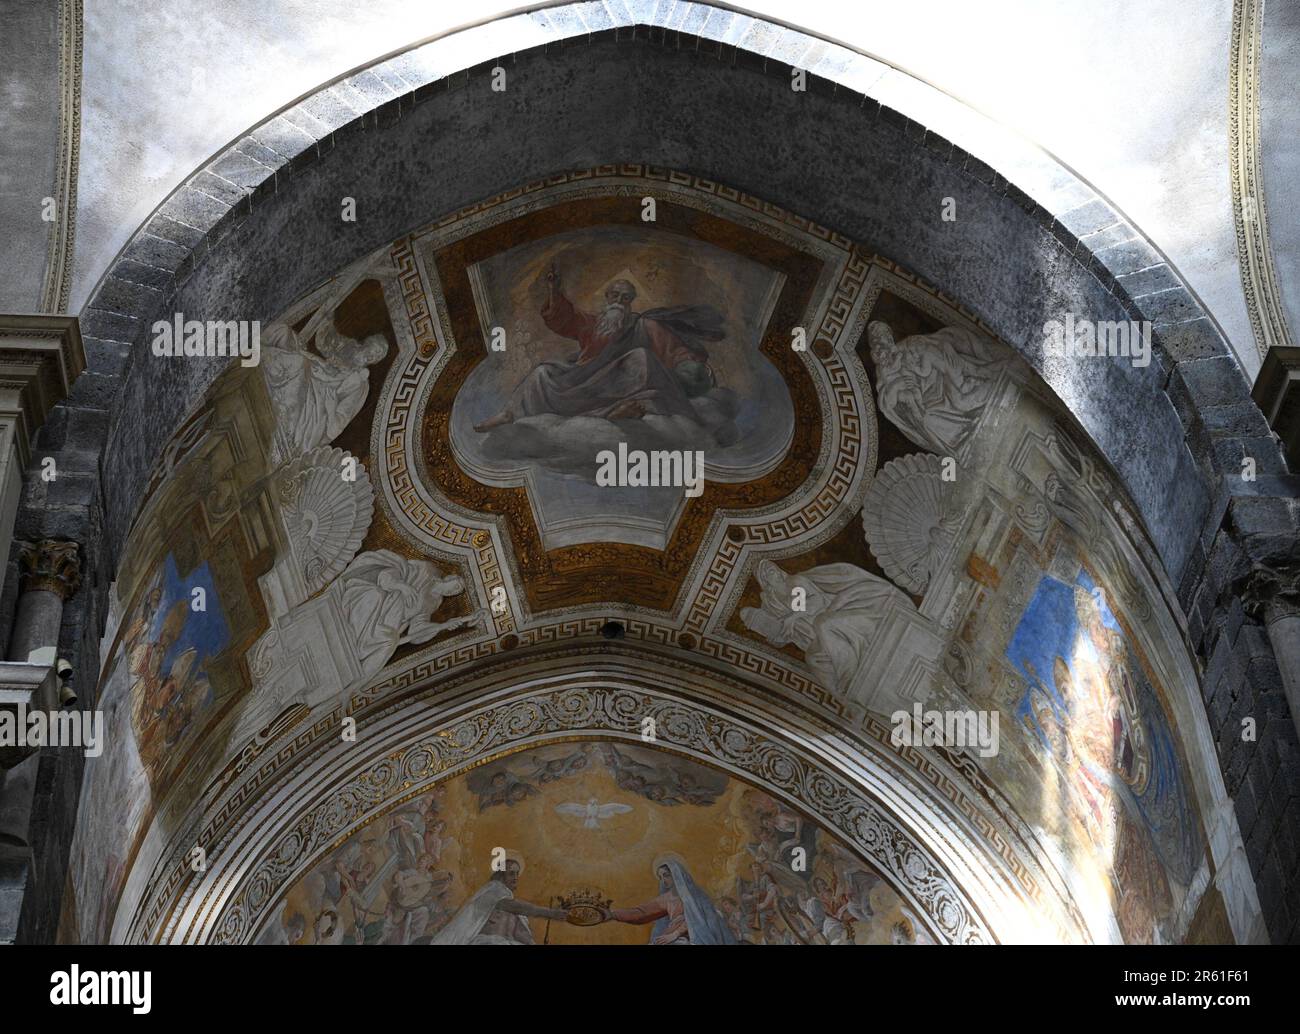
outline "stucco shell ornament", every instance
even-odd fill
[[[907,591],[916,594],[924,593],[930,581],[933,563],[943,555],[953,533],[948,523],[946,492],[941,476],[939,457],[919,453],[901,457],[883,465],[864,498],[862,521],[868,545],[886,574]]]
[[[375,493],[364,468],[344,450],[324,446],[284,466],[277,476],[289,542],[310,593],[316,593],[342,572],[356,555],[372,520]]]

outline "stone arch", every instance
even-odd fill
[[[300,788],[317,785],[307,770],[313,766],[310,755],[317,737],[322,745],[330,732],[330,718],[315,719],[310,729],[295,730],[294,723],[303,721],[300,713],[290,721],[282,715],[260,732],[245,749],[242,745],[247,735],[256,731],[259,726],[240,724],[241,732],[233,738],[227,746],[239,748],[239,757],[216,776],[209,767],[205,774],[204,768],[184,773],[191,792],[202,786],[203,809],[186,815],[171,814],[169,821],[152,828],[146,841],[147,852],[136,859],[131,876],[132,890],[114,925],[112,934],[115,939],[150,939],[173,936],[166,925],[174,907],[183,907],[177,901],[176,895],[184,895],[188,901],[193,897],[206,902],[218,902],[226,892],[204,882],[207,877],[196,879],[189,873],[188,854],[196,845],[212,860],[213,872],[242,871],[249,865],[264,866],[265,858],[250,857],[249,851],[269,850],[271,859],[282,857],[281,846],[297,855],[295,846],[302,837],[309,833],[314,837],[322,818],[339,817],[328,804],[313,800],[309,812],[300,811],[294,814],[278,811],[264,815],[257,814],[257,805],[253,803],[251,812],[240,815],[237,823],[226,812],[227,803],[234,802],[236,797],[241,806],[250,804],[244,788],[266,785],[276,777],[276,769],[281,762],[287,763],[291,755],[299,755],[293,758],[295,766],[303,765],[292,777],[285,768],[284,781]],[[994,894],[989,907],[984,909],[984,914],[997,914],[999,924],[1006,923],[995,935],[1000,939],[1015,939],[1026,936],[1051,939],[1086,939],[1091,936],[1105,938],[1107,934],[1104,927],[1091,927],[1073,914],[1069,891],[1064,890],[1045,874],[1052,867],[1041,866],[1035,857],[1035,848],[1030,848],[1026,853],[1013,848],[1012,856],[997,861],[989,851],[991,845],[1013,845],[1018,841],[1025,842],[1024,827],[1017,824],[1023,821],[1034,821],[1023,814],[1008,820],[1007,815],[1014,815],[1016,809],[1000,812],[997,808],[991,813],[975,804],[969,813],[966,804],[960,804],[957,813],[947,812],[945,803],[947,790],[935,797],[922,785],[918,796],[931,802],[921,819],[908,823],[909,828],[917,830],[920,837],[942,835],[938,831],[961,826],[964,816],[975,821],[977,830],[973,838],[983,862],[975,865],[963,864],[961,870],[978,883],[981,877],[969,875],[1002,870],[1015,874],[1010,881],[1019,888],[1015,893],[1018,898],[1027,898],[1041,904],[1045,901],[1057,900],[1057,905],[1047,907],[1048,911],[1063,917],[1057,924],[1056,931],[1070,930],[1065,934],[1045,935],[1036,927],[1032,929],[1017,918],[1023,912],[1018,904],[1007,904],[1007,899]],[[838,343],[841,347],[847,342],[860,341],[865,322],[885,291],[907,298],[928,311],[930,317],[942,325],[951,326],[962,324],[972,327],[977,326],[969,317],[945,302],[916,278],[886,261],[865,256],[847,241],[833,242],[827,239],[828,235],[816,227],[804,228],[809,236],[828,254],[838,254],[842,279],[830,281],[838,286],[852,281],[849,297],[861,299],[848,307],[858,314],[851,319],[841,315],[831,321],[840,326],[840,330],[831,332],[824,339],[819,332],[816,344]],[[385,681],[366,687],[359,694],[364,714],[379,718],[426,696],[441,701],[439,694],[445,689],[445,679],[440,685],[438,672],[465,670],[466,657],[487,663],[492,661],[494,654],[498,658],[513,647],[505,645],[507,639],[514,639],[518,645],[519,635],[501,637],[497,642],[487,641],[479,642],[467,652],[454,659],[444,654],[442,659],[410,657],[406,669],[395,668]],[[388,309],[396,329],[402,355],[410,365],[389,368],[384,389],[377,392],[381,399],[400,398],[406,402],[417,396],[427,401],[427,393],[412,391],[411,370],[419,368],[420,362],[436,377],[439,370],[449,368],[444,365],[431,364],[426,357],[426,344],[430,355],[437,354],[446,360],[454,344],[450,340],[439,343],[430,325],[416,331],[421,316],[427,317],[430,309],[424,306],[422,291],[401,289],[391,285],[393,289],[385,298],[396,304],[396,309]],[[1201,715],[1194,688],[1196,679],[1185,656],[1180,651],[1171,657],[1165,657],[1163,669],[1156,679],[1170,691],[1170,714],[1176,716],[1176,723],[1187,740],[1189,755],[1197,761],[1192,770],[1198,800],[1217,808],[1223,801],[1222,786],[1216,782],[1212,752],[1207,752]],[[1133,534],[1134,528],[1108,524],[1106,538],[1114,544],[1126,543],[1119,567],[1128,569],[1130,573],[1147,572],[1155,583],[1149,590],[1138,587],[1132,604],[1135,611],[1141,611],[1146,615],[1142,620],[1154,617],[1149,630],[1158,629],[1157,635],[1166,643],[1178,643],[1181,651],[1180,631],[1162,603],[1157,603],[1155,611],[1139,603],[1136,597],[1151,593],[1149,600],[1156,601],[1160,599],[1163,580],[1140,534]],[[635,200],[639,195],[635,187],[654,182],[657,175],[660,179],[672,179],[678,174],[645,172],[645,178],[638,180],[631,169],[624,169],[617,175],[597,172],[578,174],[552,186],[559,191],[574,193],[581,191],[595,198],[601,204],[607,195]],[[519,630],[529,634],[528,664],[535,656],[537,647],[546,642],[546,635],[556,639],[581,640],[585,637],[594,638],[601,618],[594,612],[580,608],[567,608],[559,618],[560,625],[554,624],[555,617],[543,615],[538,621],[530,621],[527,628],[520,626]],[[512,207],[537,213],[546,207],[536,202],[538,191],[528,190],[515,197],[497,198],[478,206],[473,218],[448,225],[447,233],[453,239],[463,239],[481,230],[485,224],[489,229],[501,223],[496,212],[497,205],[507,212]],[[636,647],[629,646],[635,656],[641,656],[654,642],[664,646],[677,645],[671,627],[640,619],[653,611],[646,611],[639,615],[633,607],[632,613],[637,625],[633,639],[640,642]],[[295,305],[288,314],[281,317],[287,324],[297,325],[307,312],[322,304],[322,297],[334,298],[337,305],[340,293],[348,294],[355,288],[354,277],[345,275],[331,282],[332,286],[311,292],[303,307]],[[148,510],[132,533],[132,542],[141,534],[157,542],[163,537],[160,531],[156,536],[150,529],[155,515],[163,515],[168,525],[174,525],[177,508],[166,500],[160,490],[159,496],[151,499]],[[252,395],[238,395],[246,389],[232,386],[243,382],[237,379],[213,397],[228,399],[220,404],[227,417],[216,422],[223,425],[230,414],[237,411],[248,416],[260,411],[259,406],[253,404],[257,389],[251,386]],[[386,414],[375,420],[371,430],[371,456],[388,455],[386,470],[392,475],[392,454],[389,448],[390,435],[380,431],[398,426],[408,426],[405,419],[394,423],[381,402],[378,410]],[[859,383],[859,390],[869,394],[871,389],[861,368],[861,359],[836,355],[835,344],[828,350],[813,349],[820,362],[826,364],[827,371],[844,369],[845,364],[858,372],[851,376],[853,381]],[[888,752],[881,753],[878,744],[862,741],[854,746],[860,757],[871,759],[864,765],[870,781],[883,786],[880,773],[892,770]],[[260,922],[260,905],[266,903],[257,895],[253,896],[258,903],[257,915],[240,920],[237,914],[229,921],[233,924],[225,934],[214,934],[208,919],[193,936],[198,939],[214,936],[228,936],[234,939],[243,939],[252,931],[255,921]],[[424,254],[424,245],[415,243],[425,239],[425,234],[434,234],[437,228],[431,227],[402,239],[392,250],[392,256],[398,268],[413,268],[406,260],[411,258],[416,249]],[[364,789],[349,789],[350,800],[367,802],[365,810],[345,816],[349,821],[367,822],[391,802],[387,796],[382,796],[374,801],[369,801]],[[719,192],[726,193],[726,188],[720,188],[715,184],[701,184],[693,179],[689,184],[679,177],[675,183],[686,199],[692,190],[708,199],[708,203],[720,210],[724,207],[719,199]],[[790,545],[773,549],[771,542],[767,543],[766,554],[776,559],[786,559],[807,551],[809,544],[816,545],[823,541],[820,537],[814,540],[795,538]],[[233,839],[242,836],[239,829],[256,829],[269,832],[276,831],[280,839],[274,844],[252,848]],[[1127,504],[1121,507],[1107,476],[1102,474],[1099,479],[1090,475],[1082,479],[1101,493],[1101,497],[1116,499],[1115,519],[1120,520],[1120,510],[1127,512]],[[334,754],[327,765],[314,769],[321,774],[342,767],[350,771],[361,756],[346,752]],[[764,693],[755,687],[743,684],[743,679],[729,699],[733,708],[739,701],[762,700]],[[769,206],[764,209],[764,216],[775,224],[775,232],[787,232],[798,219],[783,212],[778,219],[775,209]],[[473,525],[457,528],[456,533],[441,541],[448,544],[467,545],[479,536]],[[122,583],[123,591],[122,602],[133,609],[143,584],[128,578]],[[423,748],[394,740],[386,743],[386,753],[382,749],[377,756],[381,759],[394,751],[428,752]],[[726,203],[744,212],[764,206],[754,199],[728,197]],[[830,528],[829,533],[834,535],[850,519],[854,508],[851,504],[834,508],[841,521]],[[254,451],[253,442],[258,439],[259,432],[254,428],[249,428],[248,450],[236,445],[232,451],[241,454]],[[733,580],[729,606],[734,607],[736,594],[748,579],[743,568],[739,582]],[[258,755],[266,745],[277,741],[281,743],[272,759],[259,759]],[[877,458],[874,447],[865,451],[862,458],[868,469],[874,468]],[[255,475],[250,475],[259,500],[263,499],[267,485]],[[205,740],[205,754],[208,747],[220,751],[222,742],[215,732]],[[309,790],[305,794],[290,795],[296,809],[305,807],[304,801],[312,800]],[[859,412],[863,420],[874,427],[876,419],[869,404]],[[330,837],[348,836],[348,826],[329,826]],[[978,779],[978,769],[968,765],[962,769],[962,776]],[[769,727],[774,729],[773,739],[778,740],[788,735],[779,724]],[[1043,534],[1048,527],[1044,521],[1035,533],[1032,519],[1027,526],[1031,534]],[[750,542],[756,551],[763,552],[763,537],[756,537]],[[610,669],[607,680],[624,677],[621,668]],[[429,780],[422,770],[412,782],[424,786]],[[185,434],[181,433],[177,455],[183,455],[185,451]],[[216,507],[216,515],[223,517],[229,513],[229,507],[224,505]],[[229,399],[243,397],[249,404],[231,406]],[[491,536],[487,531],[481,531],[485,541],[479,548],[485,548],[490,544]],[[494,700],[492,684],[488,682],[483,694]],[[427,709],[427,714],[441,713],[442,703]],[[626,729],[601,729],[607,733],[626,735]],[[577,652],[590,651],[589,642],[577,645]],[[474,758],[456,759],[456,765],[473,763]],[[280,877],[290,878],[296,870],[275,873]],[[1235,834],[1229,827],[1223,834],[1230,842]],[[959,929],[952,928],[953,939],[963,939]],[[1198,874],[1197,890],[1204,886],[1203,877]],[[362,271],[371,268],[368,262],[355,268]],[[714,654],[715,661],[722,662],[726,660],[726,656]],[[262,720],[271,719],[275,711],[264,713]],[[365,757],[372,757],[369,738]],[[864,432],[864,436],[874,439],[874,430]],[[228,791],[233,795],[229,802],[222,799]],[[722,640],[715,637],[710,642],[711,648]],[[462,386],[466,383],[453,376],[453,382]],[[138,564],[131,564],[137,575],[141,575]],[[405,686],[416,686],[414,692],[405,692]],[[435,549],[435,555],[442,555],[436,548],[437,542],[429,542]],[[171,779],[160,777],[160,782],[165,785]],[[260,502],[252,508],[261,512],[262,506]],[[821,536],[822,531],[809,529],[811,533]],[[782,716],[788,723],[792,718],[788,713]],[[1006,405],[1012,405],[1011,396],[1006,396]],[[196,826],[194,820],[201,814],[201,823]],[[934,922],[943,928],[936,913]],[[680,650],[669,651],[675,656],[680,656]],[[989,797],[995,796],[995,791],[989,787]],[[468,339],[461,337],[460,341],[468,346]],[[445,504],[438,503],[434,508],[440,510]],[[235,375],[240,372],[232,368],[228,372]],[[831,424],[836,425],[842,422],[838,417]],[[634,186],[631,192],[627,190],[629,182]],[[802,505],[797,498],[791,505]],[[191,936],[181,933],[176,935],[183,938]],[[1037,443],[1045,445],[1045,440],[1040,438]],[[840,404],[836,403],[832,408],[837,411]],[[1222,857],[1215,855],[1216,865]],[[1018,439],[1020,435],[1011,435],[1012,440]],[[409,726],[403,726],[407,733],[411,731]],[[408,385],[399,391],[398,385]],[[1101,507],[1102,511],[1108,511],[1110,507]],[[739,670],[754,670],[742,666]],[[1195,903],[1195,899],[1189,899],[1189,905]],[[944,852],[950,851],[950,847],[943,847]],[[1038,448],[1037,444],[1031,444],[1030,448]],[[1005,820],[1008,828],[1001,828]],[[413,280],[410,285],[413,289],[416,285]],[[250,640],[241,640],[246,646]],[[237,791],[233,788],[237,785],[242,788]],[[1035,875],[1036,868],[1043,871]],[[367,710],[372,703],[375,709]],[[269,768],[258,768],[270,764]],[[205,477],[213,472],[206,471]],[[747,537],[742,534],[740,540]]]
[[[926,126],[927,107],[851,89],[871,79],[871,60],[825,47],[792,30],[770,25],[779,40],[760,54],[718,29],[694,35],[647,20],[588,33],[552,12],[542,40],[499,61],[513,77],[538,84],[527,101],[505,94],[500,115],[485,126],[470,99],[486,89],[496,59],[448,74],[436,74],[413,50],[332,85],[265,121],[195,174],[142,227],[106,274],[82,319],[89,365],[63,416],[70,426],[85,411],[111,407],[115,417],[90,429],[106,500],[105,541],[85,544],[99,570],[110,574],[125,544],[154,459],[220,371],[218,365],[171,364],[148,355],[151,323],[179,310],[194,318],[270,318],[320,280],[415,226],[538,178],[595,163],[638,163],[682,169],[755,194],[852,235],[966,302],[999,337],[1017,349],[1073,413],[1132,497],[1185,613],[1193,646],[1198,648],[1216,603],[1257,561],[1235,545],[1206,573],[1231,497],[1245,492],[1240,525],[1268,506],[1276,481],[1245,488],[1233,475],[1243,454],[1258,455],[1265,476],[1286,474],[1217,327],[1158,251],[1102,199],[1048,160],[1033,169],[977,147],[960,148]],[[1042,354],[1041,326],[1062,311],[1154,323],[1156,356],[1145,370],[1100,363],[1069,366]],[[378,212],[352,235],[337,233],[337,202],[351,190],[365,195]],[[477,163],[428,151],[431,139],[475,140]],[[607,118],[604,139],[573,122],[593,98]],[[972,217],[945,226],[937,217],[939,199],[957,194]],[[792,95],[787,61],[808,65],[808,95]],[[53,518],[30,502],[23,520],[47,533]],[[490,54],[496,22],[471,30]],[[764,118],[736,119],[730,105],[766,112]],[[573,97],[556,86],[571,73]]]

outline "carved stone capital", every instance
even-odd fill
[[[1250,616],[1257,619],[1262,618],[1269,624],[1286,617],[1300,616],[1300,558],[1293,561],[1273,566],[1257,565],[1246,579],[1242,594],[1243,607]]]
[[[19,551],[20,573],[20,588],[22,592],[47,591],[54,593],[64,601],[76,593],[80,585],[79,546],[76,542],[55,540],[22,543]]]

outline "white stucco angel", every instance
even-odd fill
[[[870,647],[875,627],[890,606],[914,607],[910,599],[903,592],[885,580],[851,564],[839,563],[818,566],[798,574],[788,574],[766,559],[759,562],[756,577],[762,589],[761,608],[743,608],[739,614],[743,623],[776,647],[792,643],[804,651],[807,662],[824,686],[846,694]]]
[[[361,342],[341,335],[330,319],[324,320],[315,334],[316,354],[308,350],[299,335],[287,324],[274,324],[264,332],[260,363],[277,422],[273,451],[277,460],[282,461],[302,455],[335,439],[360,411],[369,393],[369,367],[385,358],[389,345],[383,335],[371,335]]]
[[[441,632],[474,624],[482,619],[482,611],[441,622],[432,621],[432,616],[447,598],[465,592],[464,582],[459,576],[441,576],[429,561],[409,559],[387,550],[375,550],[359,554],[340,575],[337,590],[363,678],[368,678],[383,668],[401,645],[426,643]]]
[[[988,405],[1007,362],[995,355],[991,341],[961,327],[946,327],[930,334],[912,336],[896,342],[888,325],[878,321],[868,327],[871,354],[876,367],[877,392],[880,411],[914,443],[940,455],[959,454]]]

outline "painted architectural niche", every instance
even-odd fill
[[[480,204],[399,241],[330,280],[264,328],[261,365],[227,369],[167,447],[128,542],[103,692],[112,749],[90,765],[64,930],[80,940],[265,940],[297,943],[644,942],[891,943],[1018,938],[1150,942],[1184,939],[1199,908],[1220,908],[1200,817],[1217,798],[1188,755],[1196,678],[1143,535],[1115,483],[1042,383],[966,312],[834,233],[711,183],[649,170],[607,169],[553,180]],[[514,656],[522,666],[592,643],[611,616],[626,628],[608,672],[646,651],[717,673],[715,692],[781,721],[835,730],[861,761],[824,774],[870,802],[879,824],[860,837],[799,786],[683,754],[685,742],[628,743],[629,728],[572,727],[565,742],[473,743],[444,757],[431,745],[418,772],[390,782],[381,762],[411,746],[392,726],[393,714],[437,713],[479,669]],[[978,711],[998,730],[996,749],[898,744],[894,715],[915,708]],[[702,453],[702,484],[603,484],[597,453]],[[257,791],[300,771],[356,771],[355,783],[309,779],[273,806]],[[1033,930],[989,912],[998,893],[1022,904]],[[984,859],[998,891],[956,871],[958,856]],[[895,814],[888,786],[906,786],[927,816]],[[657,198],[656,221],[642,220],[642,196]],[[493,847],[512,860],[494,877]]]

